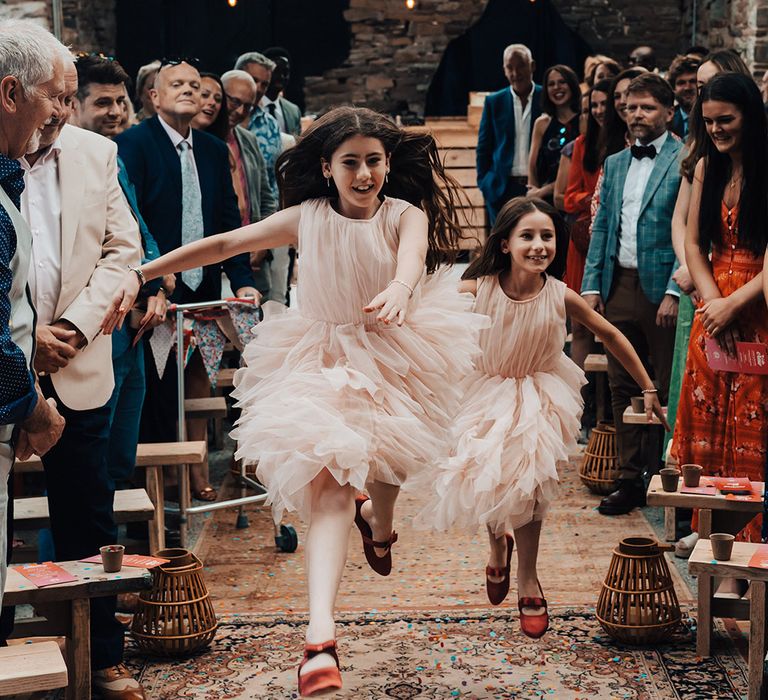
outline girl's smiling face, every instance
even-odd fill
[[[553,220],[546,214],[537,210],[523,215],[507,238],[502,241],[501,247],[503,253],[510,255],[513,268],[534,274],[542,274],[554,260],[556,252],[556,232]]]
[[[742,140],[743,116],[741,110],[735,105],[727,102],[708,100],[702,104],[702,110],[703,120],[708,134],[719,152],[727,154],[740,149]]]
[[[377,138],[357,135],[346,139],[332,155],[330,161],[321,158],[321,164],[324,177],[332,179],[338,191],[340,213],[351,218],[370,218],[379,206],[379,194],[384,185],[386,176],[389,171],[389,158],[381,141]]]

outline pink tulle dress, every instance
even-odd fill
[[[576,446],[583,406],[580,389],[586,382],[583,372],[563,352],[566,335],[565,295],[566,285],[553,277],[547,277],[542,290],[531,299],[520,301],[511,300],[502,290],[497,275],[478,278],[475,311],[490,317],[492,326],[480,334],[482,356],[473,372],[463,382],[461,408],[454,422],[451,455],[434,476],[430,501],[416,519],[416,526],[444,530],[454,526],[474,530],[480,525],[489,525],[498,536],[542,517],[557,494],[558,468],[567,462],[569,454]]]
[[[297,310],[265,306],[265,320],[254,328],[254,336],[242,353],[246,366],[236,373],[234,394],[242,411],[232,436],[239,442],[236,457],[257,465],[257,478],[266,486],[276,522],[287,508],[308,515],[310,482],[326,467],[338,482],[362,490],[370,479],[397,485],[448,457],[450,420],[458,408],[458,380],[468,374],[479,351],[478,333],[488,320],[471,312],[472,295],[458,295],[454,281],[442,273],[422,277],[414,292],[404,326],[378,323],[374,314],[362,310],[395,277],[399,219],[410,203],[387,197],[373,217],[365,221],[346,218],[333,209],[329,199],[321,198],[302,203],[298,237],[300,260]]]

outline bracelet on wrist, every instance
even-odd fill
[[[646,389],[642,389],[641,393],[644,394],[654,393],[658,393],[658,389],[656,388],[650,388]]]
[[[144,286],[146,283],[146,279],[144,274],[140,267],[136,267],[128,266],[128,269],[136,274],[140,282],[140,286]]]
[[[162,292],[164,294],[166,298],[169,298],[170,296],[167,289],[163,286],[162,285],[158,288],[158,292]]]
[[[407,283],[403,281],[396,278],[391,280],[387,286],[389,287],[390,286],[394,283],[400,284],[409,290],[410,296],[413,296],[414,290],[414,288],[412,287]]]

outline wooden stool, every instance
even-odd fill
[[[748,606],[750,623],[748,672],[749,676],[748,700],[758,700],[762,697],[764,677],[764,664],[766,653],[766,632],[765,625],[768,608],[766,604],[766,582],[768,578],[768,570],[750,568],[747,563],[761,544],[734,542],[731,560],[723,562],[713,560],[710,540],[699,539],[689,560],[689,572],[698,577],[697,655],[703,657],[711,655],[712,617],[733,617],[734,608]],[[712,598],[714,577],[745,579],[750,580],[750,601]]]
[[[0,696],[18,695],[53,690],[66,687],[68,683],[67,667],[58,644],[54,641],[42,641],[40,642],[14,645],[0,648]]]
[[[605,420],[606,413],[605,400],[606,380],[608,368],[608,362],[606,354],[588,354],[585,360],[584,367],[584,372],[592,372],[596,374],[596,383],[595,387],[596,403],[596,419],[598,423]]]

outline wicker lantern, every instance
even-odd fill
[[[601,422],[592,430],[579,472],[580,478],[591,492],[603,495],[611,493],[615,488],[616,481],[619,476],[620,469],[619,465],[615,429],[613,425]]]
[[[607,576],[602,586],[596,609],[596,616],[604,630],[617,641],[629,644],[649,644],[658,642],[670,636],[681,621],[681,613],[668,566],[663,553],[672,550],[673,546],[661,545],[653,539],[642,537],[632,537],[622,540],[614,551]]]
[[[208,646],[214,638],[217,627],[217,623],[210,597],[202,577],[203,564],[195,555],[183,549],[169,549],[157,551],[156,556],[170,560],[170,562],[152,569],[153,583],[151,590],[140,593],[137,609],[132,625],[132,633],[138,645],[143,651],[164,656],[184,656]]]

